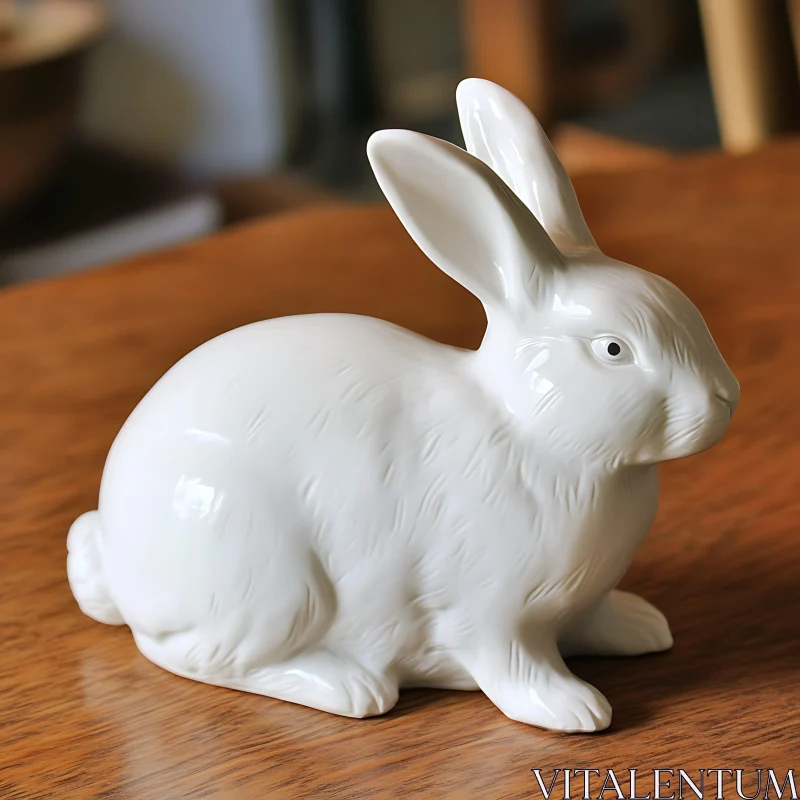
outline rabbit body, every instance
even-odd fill
[[[656,504],[655,472],[649,470],[632,481],[617,474],[592,476],[565,466],[537,463],[537,454],[514,429],[514,420],[475,376],[475,353],[442,346],[382,321],[352,316],[324,315],[259,322],[216,338],[185,358],[152,389],[124,426],[109,455],[100,500],[104,567],[119,612],[146,649],[157,643],[166,667],[208,682],[247,682],[264,667],[285,664],[308,650],[325,649],[402,685],[477,688],[469,668],[495,636],[513,638],[516,629],[552,640],[579,614],[617,583],[652,520]]]
[[[443,142],[402,131],[375,135],[369,144],[373,169],[400,219],[431,259],[483,300],[488,319],[487,337],[477,352],[448,347],[377,319],[344,315],[311,315],[256,323],[220,336],[187,355],[152,388],[124,425],[108,456],[97,509],[78,518],[67,537],[69,582],[84,612],[103,622],[129,625],[140,650],[155,663],[184,676],[356,717],[383,713],[393,706],[402,685],[482,690],[509,718],[566,732],[607,728],[612,712],[603,695],[570,673],[561,655],[580,653],[630,655],[667,649],[673,643],[665,618],[644,599],[615,589],[654,518],[658,495],[656,463],[708,448],[722,436],[738,398],[738,387],[692,303],[668,282],[602,255],[586,229],[569,183],[534,120],[515,98],[492,84],[472,80],[458,97],[468,145],[482,160]],[[504,140],[488,127],[497,112],[519,139],[511,150],[485,145]],[[515,161],[519,154],[553,191],[543,193]]]

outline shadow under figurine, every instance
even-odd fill
[[[378,319],[340,314],[298,316],[255,323],[218,337],[186,356],[155,385],[125,423],[108,455],[97,509],[81,516],[69,530],[67,567],[72,589],[84,613],[106,624],[127,624],[145,657],[179,675],[354,717],[383,714],[395,705],[400,687],[421,686],[483,691],[510,719],[561,731],[595,731],[609,726],[612,708],[600,692],[571,673],[561,656],[573,654],[635,655],[667,649],[673,642],[665,617],[641,597],[615,589],[657,513],[657,462],[697,453],[719,441],[739,400],[739,388],[693,304],[669,281],[602,255],[585,225],[572,186],[538,123],[518,99],[488,81],[470,79],[459,85],[458,106],[469,152],[415,132],[378,131],[367,145],[370,162],[388,200],[414,240],[435,264],[480,299],[489,318],[485,337],[477,352],[447,347]]]

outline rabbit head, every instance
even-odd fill
[[[487,312],[487,332],[475,359],[476,378],[516,417],[536,445],[564,458],[592,460],[611,466],[652,463],[693,454],[714,445],[722,435],[738,402],[739,386],[721,356],[698,310],[677,287],[660,277],[601,254],[587,228],[568,177],[536,119],[516,97],[488,81],[470,79],[459,85],[457,100],[468,152],[440,140],[407,131],[380,131],[369,140],[368,155],[381,188],[411,236],[434,263],[478,297]]]

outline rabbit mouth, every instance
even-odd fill
[[[728,416],[727,418],[729,422],[732,417],[734,410],[734,405],[733,401],[726,396],[721,394],[716,394],[715,398],[723,407],[727,412]]]
[[[732,405],[727,402],[720,402],[713,414],[699,418],[668,435],[665,442],[665,454],[667,459],[681,458],[700,453],[714,446],[723,436],[731,419],[733,411]]]

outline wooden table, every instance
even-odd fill
[[[407,692],[390,716],[360,722],[185,680],[160,670],[139,655],[127,629],[101,626],[80,614],[65,577],[65,532],[78,513],[94,507],[105,454],[123,420],[152,383],[181,356],[214,334],[271,315],[332,310],[373,313],[451,343],[474,347],[481,336],[482,316],[477,303],[424,260],[387,209],[332,208],[265,221],[166,253],[67,279],[10,289],[0,294],[0,624],[0,798],[287,798],[318,797],[541,798],[532,770],[562,768],[640,769],[639,789],[653,790],[653,768],[704,768],[797,770],[800,788],[800,579],[800,145],[788,143],[740,160],[716,154],[679,162],[662,171],[587,177],[577,185],[589,222],[604,250],[675,279],[696,300],[742,386],[742,404],[723,443],[709,453],[665,467],[660,517],[624,583],[659,605],[669,616],[677,642],[670,653],[637,659],[575,659],[574,670],[604,691],[614,707],[614,722],[605,735],[563,736],[512,723],[478,693]],[[747,772],[745,787],[752,795],[756,775]],[[735,795],[727,775],[725,797]]]

